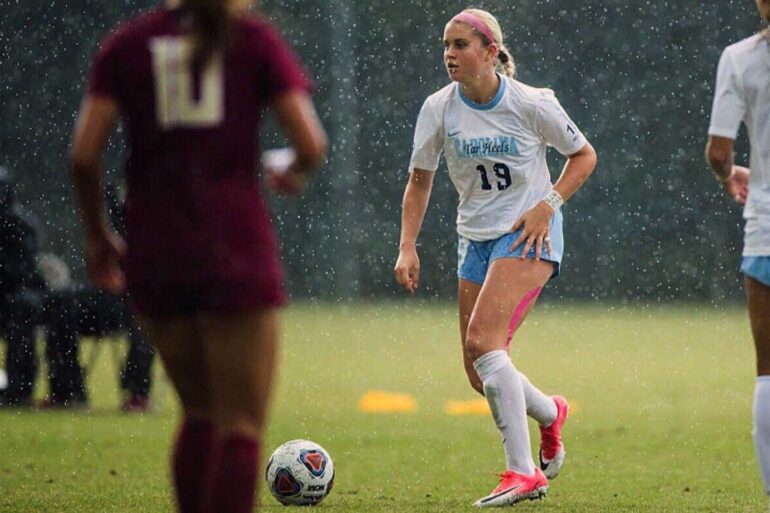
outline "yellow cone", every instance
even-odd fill
[[[463,401],[455,401],[451,400],[446,402],[444,406],[445,413],[452,415],[490,415],[490,410],[486,399],[480,398],[478,399]]]
[[[359,401],[358,406],[359,410],[366,413],[395,413],[414,412],[417,408],[417,402],[411,395],[374,390],[370,390],[365,393]]]

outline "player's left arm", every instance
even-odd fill
[[[559,178],[549,194],[521,217],[512,227],[513,232],[522,229],[512,248],[518,247],[521,243],[526,242],[521,257],[525,259],[530,249],[534,244],[536,261],[540,257],[543,244],[551,252],[549,232],[551,219],[557,209],[577,191],[593,172],[597,162],[597,156],[594,149],[577,128],[550,91],[544,91],[540,97],[533,112],[532,120],[533,128],[544,143],[552,146],[568,159]]]
[[[567,160],[560,176],[553,188],[562,197],[565,202],[575,194],[592,173],[595,168],[597,161],[597,155],[594,149],[590,143],[586,142],[585,145],[576,152],[567,156]]]
[[[549,232],[551,218],[555,212],[555,207],[550,204],[547,198],[542,200],[520,218],[512,227],[513,232],[523,228],[521,233],[513,245],[512,249],[526,241],[521,258],[525,258],[533,244],[536,250],[536,260],[539,260],[544,244],[549,253],[551,252]],[[596,165],[597,155],[590,143],[586,142],[578,151],[567,156],[567,160],[560,176],[553,188],[566,202],[582,185],[592,173]]]
[[[119,266],[119,261],[124,251],[124,242],[110,227],[104,206],[104,197],[101,158],[108,139],[118,119],[119,111],[117,102],[108,96],[86,95],[84,99],[76,122],[70,156],[70,172],[73,183],[76,200],[86,234],[86,260],[89,277],[97,286],[114,292],[120,292],[124,286],[124,278]]]
[[[294,152],[294,158],[285,170],[270,168],[266,169],[272,187],[279,192],[289,194],[299,194],[303,189],[310,174],[324,163],[327,147],[327,138],[309,94],[301,90],[294,90],[282,94],[273,100],[272,108],[276,115],[279,124],[286,136]]]

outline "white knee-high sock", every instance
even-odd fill
[[[484,392],[496,424],[502,437],[507,468],[515,472],[530,475],[534,474],[535,469],[531,454],[529,433],[527,423],[525,398],[519,375],[512,363],[506,351],[500,350],[487,353],[474,361],[474,367],[483,384]]]
[[[546,395],[532,384],[529,380],[523,373],[519,372],[520,380],[525,394],[526,408],[527,414],[538,422],[541,426],[548,427],[555,421],[558,413],[556,405],[552,398]]]
[[[757,378],[753,405],[753,438],[763,480],[765,491],[770,495],[770,376],[760,376]]]

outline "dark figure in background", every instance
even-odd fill
[[[121,372],[121,387],[127,394],[121,409],[128,411],[145,411],[149,409],[149,394],[151,383],[151,370],[154,354],[154,349],[144,341],[122,296],[110,294],[88,286],[76,286],[53,292],[48,296],[45,308],[48,334],[46,348],[49,371],[50,394],[47,401],[47,407],[84,407],[88,401],[83,374],[78,357],[79,338],[86,336],[107,336],[120,331],[126,331],[129,339],[129,350],[124,367]]]
[[[78,353],[79,339],[84,336],[104,336],[121,331],[128,332],[129,348],[124,368],[121,372],[121,386],[126,396],[121,409],[131,412],[141,412],[149,410],[149,396],[154,349],[144,339],[127,305],[125,295],[116,295],[86,286],[67,286],[55,287],[48,297],[45,310],[48,335],[46,354],[49,366],[50,394],[47,405],[54,407],[82,407],[88,403],[82,369],[79,364]],[[107,187],[107,200],[113,226],[118,232],[122,232],[122,203],[119,192],[116,187]]]
[[[37,367],[35,348],[35,329],[45,289],[44,282],[36,270],[35,257],[37,250],[36,233],[32,225],[21,216],[16,206],[13,182],[7,169],[0,165],[0,335],[7,341],[6,364],[8,386],[0,396],[0,406],[31,406]]]

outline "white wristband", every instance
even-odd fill
[[[286,148],[268,149],[262,153],[261,160],[263,168],[271,169],[275,174],[285,174],[296,160],[296,154],[293,148]]]
[[[554,212],[558,210],[564,203],[562,196],[553,188],[543,200],[552,208]]]

